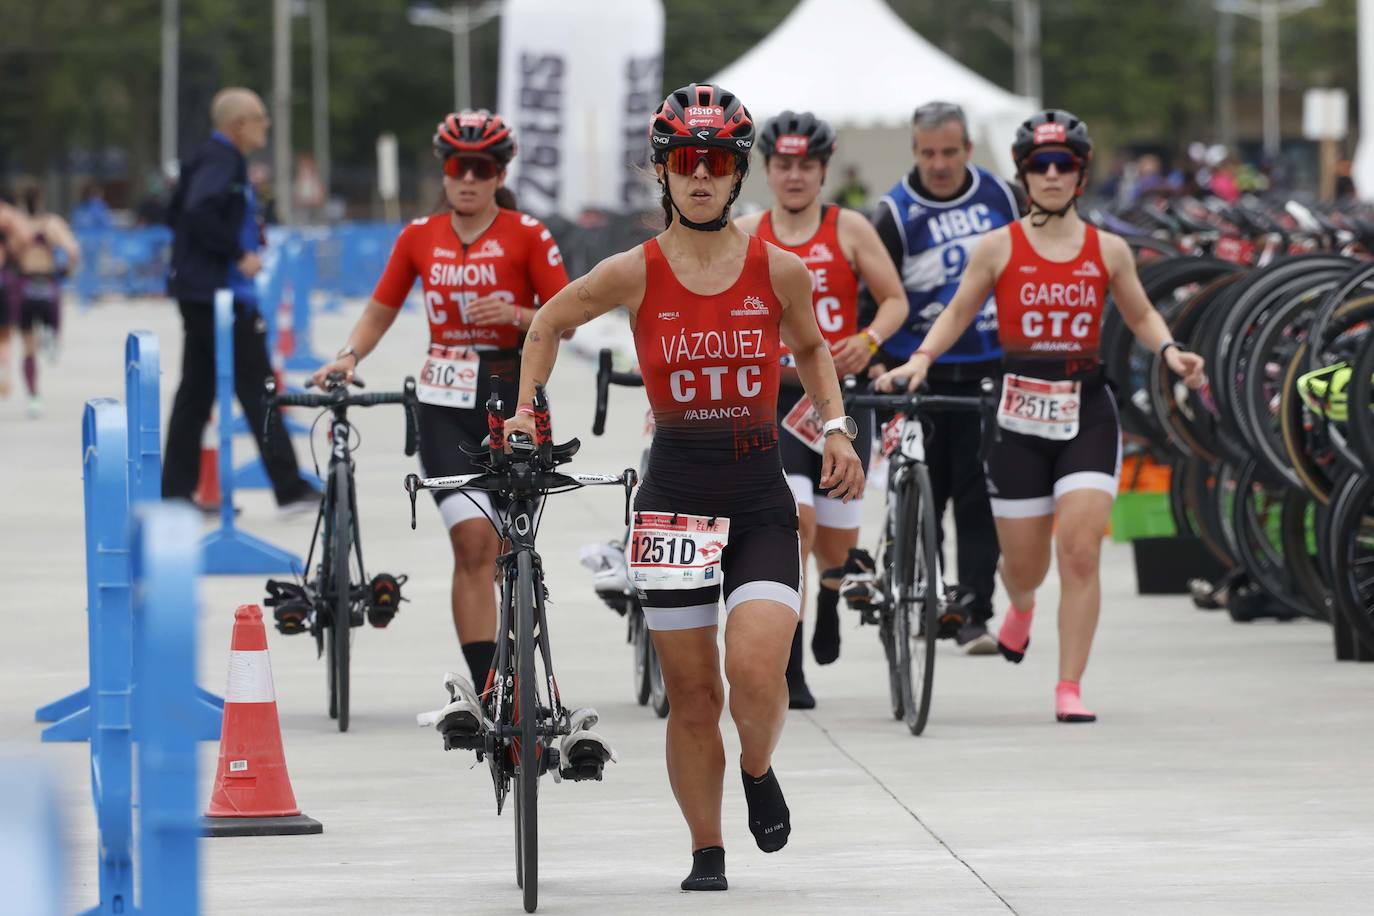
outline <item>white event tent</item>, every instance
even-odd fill
[[[961,104],[969,119],[976,163],[1011,177],[1010,145],[1017,125],[1039,108],[1037,100],[1010,93],[954,60],[911,29],[883,0],[804,0],[761,42],[710,80],[740,96],[758,123],[784,110],[808,110],[833,124],[839,135],[837,153],[831,164],[826,194],[837,188],[846,166],[856,165],[875,199],[912,166],[910,131],[912,111],[922,103],[937,100]],[[755,168],[742,196],[745,200],[763,204],[769,197],[759,168]]]

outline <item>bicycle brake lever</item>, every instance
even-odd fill
[[[637,473],[632,469],[627,468],[622,476],[623,485],[625,490],[625,519],[624,524],[629,527],[631,520],[632,496],[633,488],[637,482]]]
[[[416,530],[416,497],[418,489],[419,480],[418,475],[411,473],[406,476],[405,481],[405,488],[409,496],[411,513],[411,526],[412,530]]]

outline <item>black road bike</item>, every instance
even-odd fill
[[[416,494],[422,490],[482,491],[504,497],[510,503],[507,513],[488,519],[510,549],[497,559],[500,587],[497,653],[482,696],[483,716],[487,722],[478,756],[489,764],[499,816],[514,781],[517,884],[523,889],[525,911],[534,912],[538,899],[538,778],[548,771],[558,779],[600,779],[603,760],[562,760],[558,739],[571,733],[570,710],[564,706],[553,671],[546,603],[548,599],[543,563],[535,547],[544,497],[589,486],[616,485],[624,489],[626,525],[630,518],[631,493],[638,477],[631,468],[618,475],[561,473],[555,468],[571,460],[581,446],[577,438],[555,446],[552,442],[547,400],[541,386],[534,401],[537,441],[511,435],[507,453],[502,406],[495,393],[500,385],[494,378],[488,408],[487,448],[469,454],[486,467],[482,473],[423,479],[413,474],[406,477],[414,528]],[[446,749],[465,746],[445,738]]]
[[[637,704],[650,706],[659,718],[666,718],[670,710],[667,692],[657,654],[637,595],[627,582],[625,587],[616,592],[598,589],[598,597],[625,619],[627,628],[627,643],[631,645],[633,654],[633,691]],[[604,435],[610,386],[643,387],[643,377],[636,371],[619,372],[612,368],[612,350],[603,348],[599,354],[596,381],[595,411],[592,431],[595,436]],[[619,545],[622,555],[628,547],[631,529],[627,524]],[[642,455],[640,473],[644,474],[648,459],[648,449]]]
[[[352,628],[362,626],[366,619],[377,626],[385,626],[397,610],[406,577],[382,573],[369,578],[364,565],[352,453],[357,444],[355,430],[347,416],[349,408],[401,403],[406,408],[405,455],[414,456],[418,446],[415,381],[407,376],[401,392],[373,393],[350,393],[340,374],[331,375],[324,393],[280,394],[274,379],[266,380],[267,440],[279,445],[288,441],[279,407],[294,406],[323,409],[316,422],[329,414],[331,449],[325,487],[305,565],[307,576],[302,583],[268,580],[266,605],[274,608],[278,629],[284,633],[310,632],[315,638],[318,657],[327,657],[328,711],[341,732],[348,731],[350,711],[350,671]],[[364,384],[355,376],[352,384],[360,389]],[[317,544],[320,558],[315,563]]]
[[[991,380],[983,380],[981,396],[941,396],[921,392],[893,394],[847,392],[845,399],[848,407],[893,410],[894,422],[886,429],[898,440],[883,450],[889,452],[884,521],[878,546],[871,556],[877,562],[871,596],[858,602],[847,593],[851,605],[860,609],[862,622],[877,625],[888,664],[891,707],[894,718],[904,721],[913,735],[920,735],[926,727],[932,696],[937,638],[952,638],[964,618],[954,589],[945,589],[941,573],[936,508],[925,455],[925,434],[921,415],[933,411],[979,411],[984,417],[983,443],[985,451],[998,435],[994,418],[998,399]]]

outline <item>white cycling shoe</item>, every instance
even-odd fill
[[[446,749],[460,748],[473,750],[482,749],[488,723],[483,714],[479,697],[467,679],[459,674],[448,672],[444,678],[444,685],[450,697],[450,701],[443,709],[417,714],[417,725],[423,727],[432,726],[443,735]]]
[[[581,708],[572,711],[569,717],[570,733],[561,739],[559,761],[559,777],[570,781],[601,780],[606,761],[617,762],[618,757],[603,736],[590,729],[600,720],[595,708]]]

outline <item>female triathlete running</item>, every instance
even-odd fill
[[[764,123],[757,144],[764,157],[767,180],[776,202],[770,210],[736,219],[739,227],[799,256],[811,274],[812,303],[819,326],[840,376],[862,374],[880,345],[905,323],[908,309],[900,277],[873,225],[862,214],[819,200],[829,160],[835,149],[836,135],[828,123],[807,112],[786,111]],[[822,459],[820,426],[795,370],[785,365],[781,371],[778,422],[788,434],[779,436],[783,467],[798,504],[804,583],[807,557],[814,555],[818,572],[841,567],[858,542],[863,500],[828,501],[820,481]],[[817,592],[812,651],[819,664],[829,664],[839,657],[838,580],[821,579]],[[808,709],[816,706],[803,672],[802,627],[799,621],[787,668],[790,708]],[[863,281],[880,307],[870,325],[858,328],[858,282]],[[865,410],[854,414],[858,425],[857,450],[866,470],[873,412]]]
[[[30,187],[23,192],[23,202],[29,233],[12,246],[18,293],[18,323],[22,338],[23,374],[28,397],[27,416],[37,419],[43,412],[38,379],[38,357],[40,333],[50,334],[50,354],[56,354],[61,310],[60,284],[77,266],[80,259],[80,246],[67,223],[61,216],[44,210],[38,188]]]
[[[1113,396],[1106,385],[1098,352],[1101,315],[1108,293],[1139,343],[1162,355],[1170,369],[1194,389],[1203,383],[1203,359],[1172,341],[1167,326],[1142,289],[1130,251],[1120,236],[1090,227],[1077,214],[1076,200],[1084,185],[1093,150],[1086,124],[1066,111],[1051,109],[1039,113],[1019,126],[1011,152],[1032,207],[1029,216],[987,235],[975,249],[956,295],[907,364],[879,377],[878,388],[888,390],[903,382],[909,390],[920,386],[930,366],[967,327],[990,292],[995,291],[1004,364],[1002,395],[997,419],[1002,433],[987,458],[987,480],[1002,553],[1000,572],[1011,603],[999,634],[999,649],[1008,660],[1019,663],[1028,647],[1035,592],[1047,575],[1053,536],[1061,586],[1059,614],[1060,654],[1055,713],[1059,722],[1092,722],[1096,717],[1081,702],[1079,683],[1087,663],[1100,609],[1099,552],[1118,485],[1122,437]]]
[[[811,278],[799,258],[731,225],[728,213],[747,171],[755,130],[748,111],[734,94],[711,84],[692,84],[670,94],[652,118],[650,137],[667,225],[659,237],[609,258],[539,311],[530,332],[522,370],[519,409],[506,428],[533,434],[531,400],[536,384],[546,383],[556,359],[558,336],[620,305],[630,311],[638,358],[656,424],[646,477],[636,497],[629,567],[662,667],[671,709],[667,729],[668,777],[691,834],[694,867],[681,886],[687,890],[725,890],[721,810],[725,758],[719,724],[724,696],[717,645],[718,599],[725,597],[725,674],[730,686],[729,706],[743,747],[740,763],[751,832],[765,853],[782,849],[791,830],[788,809],[770,763],[788,708],[785,669],[800,610],[800,571],[796,504],[782,472],[776,419],[780,346],[785,343],[824,425],[823,485],[835,500],[861,497],[864,471],[852,445],[855,421],[843,416],[838,376],[811,306]]]
[[[421,280],[430,327],[430,348],[418,377],[421,467],[427,476],[448,476],[480,471],[459,448],[462,443],[478,449],[487,432],[486,406],[492,374],[513,383],[520,373],[520,347],[540,303],[547,303],[568,281],[561,254],[549,231],[535,218],[499,207],[495,197],[517,148],[512,130],[499,115],[482,110],[451,113],[438,126],[433,139],[434,155],[441,161],[447,209],[411,223],[400,235],[373,296],[337,358],[314,374],[317,383],[336,370],[349,377],[392,325],[418,276]],[[496,608],[492,574],[501,543],[484,515],[492,515],[493,504],[486,494],[435,490],[440,513],[449,531],[455,564],[451,596],[453,618],[463,652],[478,692],[483,688],[495,651]]]

